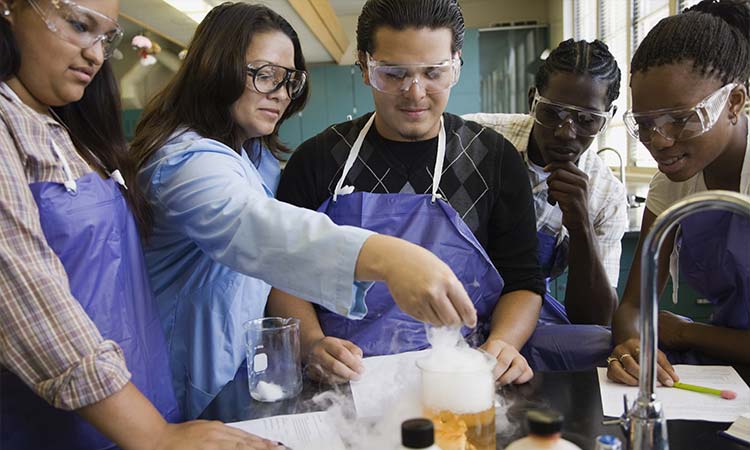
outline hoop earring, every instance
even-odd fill
[[[737,125],[738,121],[738,116],[734,116],[730,118],[730,122],[731,122],[733,126]]]

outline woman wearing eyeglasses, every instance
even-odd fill
[[[196,30],[185,62],[171,83],[147,108],[131,148],[140,168],[139,179],[148,199],[154,223],[147,238],[146,257],[170,351],[170,359],[178,400],[189,418],[198,416],[226,382],[231,381],[246,355],[242,323],[262,316],[271,285],[311,300],[349,317],[362,318],[368,311],[363,299],[368,284],[362,280],[385,280],[403,310],[417,319],[438,324],[476,324],[476,313],[462,285],[447,266],[426,250],[404,241],[352,227],[337,227],[326,216],[279,202],[273,198],[280,173],[274,154],[285,150],[278,140],[278,128],[283,120],[301,109],[308,95],[304,60],[297,34],[283,18],[264,6],[228,2],[213,9]]]
[[[624,116],[628,130],[647,147],[658,164],[659,171],[651,181],[641,233],[642,239],[658,215],[679,200],[695,192],[717,189],[728,190],[750,195],[750,158],[747,115],[744,109],[747,98],[747,81],[750,76],[750,2],[724,0],[719,2],[704,1],[680,14],[663,20],[651,31],[637,50],[632,63],[632,110]],[[684,219],[677,230],[667,237],[660,253],[658,280],[661,293],[669,272],[675,286],[683,282],[715,305],[709,323],[697,323],[666,311],[659,312],[658,380],[669,387],[679,378],[671,364],[750,363],[750,354],[746,345],[750,338],[750,221],[724,212],[704,212]],[[618,382],[636,385],[638,376],[640,265],[641,242],[635,256],[623,300],[616,314],[613,330],[616,345],[608,361],[608,377]]]
[[[125,154],[126,146],[120,123],[118,93],[108,59],[123,34],[116,21],[119,2],[112,0],[51,1],[47,0],[4,0],[0,2],[0,176],[0,418],[0,449],[100,450],[105,449],[271,449],[277,445],[215,422],[167,423],[181,418],[173,392],[164,337],[148,281],[136,223],[130,211],[140,200]]]

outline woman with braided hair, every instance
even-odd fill
[[[568,280],[564,306],[547,291],[537,328],[522,352],[534,370],[578,370],[592,367],[605,360],[611,348],[611,334],[608,327],[617,303],[616,287],[618,280],[622,237],[627,223],[625,189],[595,152],[587,151],[597,135],[604,131],[616,108],[613,104],[619,95],[620,71],[614,58],[603,41],[575,41],[571,39],[563,42],[551,52],[536,74],[535,85],[529,92],[530,114],[476,114],[465,117],[498,130],[520,151],[526,164],[534,196],[540,264],[548,283],[568,269]]]
[[[743,110],[747,100],[747,81],[750,76],[750,1],[721,0],[702,2],[678,15],[664,19],[649,33],[635,54],[631,66],[632,111],[626,113],[625,120],[630,133],[647,147],[658,164],[659,171],[651,181],[641,233],[643,238],[660,213],[681,199],[696,192],[719,189],[750,195],[750,145],[747,113]],[[709,323],[697,323],[665,311],[659,314],[659,344],[657,377],[662,384],[670,386],[680,379],[671,364],[750,363],[750,353],[742,343],[750,342],[750,239],[750,220],[728,213],[709,211],[681,220],[678,230],[668,235],[660,253],[658,280],[660,292],[665,286],[668,268],[675,287],[680,280],[715,305]],[[640,256],[642,245],[640,241],[622,302],[615,315],[613,333],[617,345],[608,359],[608,377],[618,382],[634,385],[638,383]]]

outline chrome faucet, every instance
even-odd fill
[[[624,186],[626,182],[625,173],[625,164],[621,154],[615,149],[611,147],[604,147],[597,151],[597,156],[606,151],[610,151],[616,154],[619,161],[619,178]]]
[[[645,238],[642,251],[641,266],[640,344],[639,396],[627,413],[624,425],[629,441],[629,450],[665,450],[669,449],[666,421],[660,403],[656,398],[655,393],[657,359],[658,295],[657,288],[658,254],[665,237],[680,220],[694,213],[711,210],[724,210],[750,217],[750,197],[733,192],[716,190],[694,194],[678,202],[659,215]]]

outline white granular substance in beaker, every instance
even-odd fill
[[[255,390],[251,394],[253,398],[259,401],[267,402],[271,402],[279,400],[284,397],[284,392],[281,386],[274,383],[264,382],[266,381],[260,381],[256,386]]]

